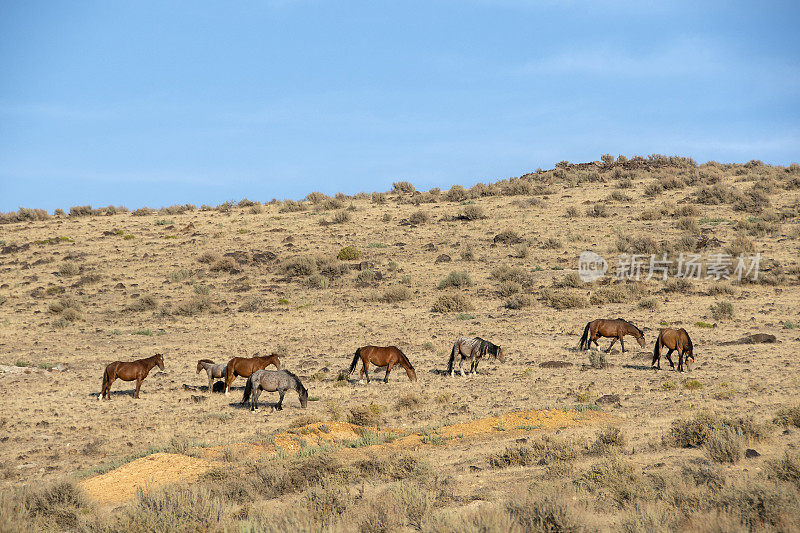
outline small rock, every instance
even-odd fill
[[[748,458],[753,458],[758,457],[762,454],[753,449],[747,449],[745,452],[745,457]]]
[[[450,256],[446,254],[441,254],[436,258],[435,263],[439,264],[437,263],[451,262],[452,260],[451,256]]]
[[[619,395],[615,394],[607,394],[602,396],[595,401],[596,404],[604,404],[611,405],[620,406],[620,399]]]

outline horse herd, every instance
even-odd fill
[[[296,375],[283,368],[277,353],[268,356],[234,357],[226,364],[216,364],[210,359],[200,359],[197,364],[197,373],[205,370],[208,377],[208,393],[212,392],[215,378],[224,380],[224,393],[229,396],[231,383],[239,376],[247,378],[242,404],[250,401],[250,411],[258,410],[258,398],[261,391],[278,392],[280,397],[275,409],[281,410],[284,397],[287,390],[297,391],[302,408],[307,407],[308,391]],[[348,373],[353,373],[361,359],[360,383],[369,382],[369,363],[379,367],[387,367],[383,382],[388,383],[389,374],[396,364],[404,368],[410,381],[417,381],[415,369],[402,351],[395,346],[382,347],[370,345],[356,349]],[[468,374],[476,374],[479,361],[486,356],[504,362],[505,358],[501,347],[479,337],[459,337],[452,346],[446,373],[452,376],[456,373],[455,364],[457,359],[459,373],[464,377],[463,362],[470,361]],[[97,398],[111,400],[110,387],[115,380],[136,381],[134,397],[138,399],[141,384],[153,367],[158,366],[163,372],[164,366],[163,354],[157,354],[150,357],[130,362],[114,362],[107,365],[103,375],[101,395]],[[581,350],[588,350],[593,342],[599,349],[598,337],[608,337],[613,339],[606,352],[619,340],[623,353],[625,349],[623,339],[627,335],[632,335],[643,349],[645,345],[644,334],[638,327],[623,319],[599,319],[587,323],[579,344]],[[660,370],[661,349],[667,348],[666,358],[674,370],[675,366],[670,356],[674,350],[678,352],[678,371],[683,372],[684,364],[689,371],[694,361],[693,346],[686,329],[661,329],[655,345],[651,366]],[[268,365],[274,365],[277,370],[265,370]]]

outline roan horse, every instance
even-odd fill
[[[693,344],[686,330],[682,328],[678,330],[667,328],[661,330],[655,345],[653,358],[651,366],[658,366],[655,368],[660,369],[661,349],[665,347],[669,349],[665,355],[670,364],[672,369],[676,368],[670,356],[673,351],[678,351],[678,371],[683,372],[684,361],[688,370],[690,371],[694,362],[693,348]]]
[[[213,383],[214,379],[224,379],[227,375],[227,364],[215,364],[212,360],[206,359],[202,359],[198,361],[197,368],[197,373],[200,373],[201,369],[207,372],[209,384],[208,387],[208,391],[210,394],[213,390]]]
[[[384,383],[388,383],[388,379],[391,369],[395,364],[399,364],[405,369],[409,379],[412,382],[417,380],[415,370],[407,358],[400,349],[395,346],[381,347],[369,345],[357,349],[350,365],[349,374],[354,371],[360,358],[362,362],[362,368],[360,374],[360,382],[363,383],[365,375],[367,384],[369,383],[369,366],[370,362],[377,366],[387,366]]]
[[[281,410],[285,392],[290,389],[295,390],[298,394],[300,402],[302,408],[306,408],[308,399],[308,391],[302,384],[296,375],[286,370],[258,370],[248,378],[241,404],[245,404],[250,398],[251,404],[251,411],[258,411],[258,398],[261,391],[274,392],[278,392],[280,397],[275,409]]]
[[[134,396],[135,400],[139,398],[139,392],[142,383],[152,368],[157,365],[163,372],[164,368],[163,354],[156,354],[150,357],[130,362],[122,362],[118,361],[108,364],[104,371],[101,393],[97,400],[104,399],[111,400],[110,389],[113,382],[118,378],[124,381],[131,381],[136,380],[136,386]]]
[[[455,342],[451,351],[447,372],[450,376],[454,376],[454,365],[456,356],[460,354],[459,363],[459,372],[464,377],[464,372],[462,368],[463,360],[470,359],[470,374],[477,374],[477,367],[480,359],[488,355],[499,360],[501,362],[505,362],[505,358],[501,348],[494,344],[479,337],[472,338],[464,337],[459,337]]]
[[[251,358],[233,357],[227,364],[227,374],[225,378],[225,394],[229,396],[230,386],[238,375],[247,378],[257,371],[265,368],[270,364],[274,365],[277,369],[281,369],[281,364],[277,354],[272,354],[268,356],[254,356]]]
[[[587,323],[580,341],[579,349],[584,350],[588,350],[591,346],[592,342],[599,348],[597,340],[600,337],[612,337],[613,339],[605,353],[609,352],[618,339],[622,347],[622,352],[625,352],[623,337],[626,335],[632,335],[637,341],[642,349],[645,345],[644,334],[639,328],[623,319],[598,319]]]

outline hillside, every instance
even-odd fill
[[[248,497],[234,496],[235,478],[200,477],[202,483],[173,487],[159,498],[182,498],[218,509],[219,520],[184,517],[186,530],[218,530],[226,519],[269,531],[265,516],[281,516],[284,524],[378,531],[383,520],[401,528],[445,531],[475,528],[536,530],[536,515],[554,505],[564,524],[640,531],[652,527],[731,530],[743,524],[788,530],[799,526],[797,482],[800,378],[800,165],[697,163],[681,157],[605,158],[599,162],[568,164],[489,184],[420,192],[404,181],[389,192],[332,197],[313,192],[306,200],[139,209],[77,207],[57,216],[33,209],[0,215],[0,416],[3,490],[68,480],[70,495],[75,481],[155,451],[197,455],[203,446],[272,442],[271,435],[322,422],[347,421],[380,436],[383,430],[426,437],[401,451],[414,467],[396,476],[362,466],[377,451],[330,447],[274,456],[223,453],[216,468],[253,473],[265,465],[289,477],[298,469],[321,470],[326,474],[273,493],[248,488]],[[278,352],[286,368],[300,376],[312,399],[304,411],[291,390],[281,411],[252,413],[238,404],[245,379],[237,378],[231,396],[205,394],[206,376],[195,372],[198,358],[226,362],[228,358]],[[437,427],[548,408],[564,413],[603,412],[603,425],[500,427],[488,434],[436,437]],[[90,500],[64,504],[66,518],[47,510],[31,511],[40,525],[142,528],[149,506],[144,497],[115,511]],[[401,367],[393,369],[387,386],[380,371],[367,386],[345,375],[357,347],[369,344],[399,346],[416,368],[418,382],[410,383]],[[644,349],[628,336],[605,357],[576,349],[585,325],[594,318],[626,318],[645,332]],[[503,347],[507,361],[482,361],[477,377],[444,376],[452,344],[458,336],[479,336]],[[146,357],[163,352],[166,373],[154,369],[142,385],[141,400],[133,400],[131,382],[114,382],[111,402],[97,400],[106,363]],[[650,369],[654,343],[660,327],[686,328],[695,346],[692,373]],[[607,260],[609,271],[588,284],[578,274],[578,257],[588,249]],[[679,265],[694,253],[704,268],[699,279],[678,278]],[[640,279],[616,275],[633,254],[643,260]],[[650,258],[667,254],[668,268],[647,280]],[[776,336],[773,343],[731,343],[758,332]],[[7,507],[5,529],[24,523],[24,512]],[[706,278],[711,263],[726,265],[730,280]],[[758,269],[737,280],[738,256],[749,269],[758,253]],[[383,508],[376,500],[388,492],[402,504]],[[416,498],[420,516],[397,509],[411,507],[404,498]],[[768,501],[769,513],[744,502]],[[277,394],[262,393],[261,402],[277,402]],[[679,424],[696,416],[697,428]],[[744,458],[748,447],[761,455]],[[566,492],[576,499],[557,503]]]

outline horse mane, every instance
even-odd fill
[[[200,359],[199,361],[198,359],[198,364],[201,363],[209,363],[214,364],[214,361],[209,359]]]
[[[484,357],[487,353],[496,356],[499,347],[496,345],[479,337],[474,337],[479,343],[479,354]]]
[[[296,384],[303,390],[307,392],[307,390],[300,380],[298,376],[290,371],[283,369],[276,371],[279,372],[283,372],[295,380]]]
[[[617,320],[621,321],[633,327],[639,334],[644,335],[643,331],[634,324],[622,318],[617,318]]]
[[[409,365],[409,368],[413,370],[414,368],[405,354],[400,349],[395,346],[395,347],[399,353],[403,361]]]

